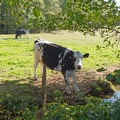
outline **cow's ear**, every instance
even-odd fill
[[[83,58],[88,58],[89,57],[89,53],[85,53],[83,56]]]

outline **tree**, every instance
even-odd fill
[[[41,3],[36,1],[30,0],[1,0],[0,3],[0,13],[1,15],[0,20],[0,24],[1,24],[5,26],[6,29],[7,27],[7,32],[6,32],[7,34],[9,30],[10,31],[13,32],[18,26],[26,28],[33,27],[32,24],[32,20],[35,19],[35,18],[40,16],[40,11]],[[14,30],[11,30],[12,29]]]
[[[108,45],[113,45],[110,41],[111,36],[116,35],[114,36],[119,36],[120,30],[119,23],[120,25],[120,10],[118,6],[116,6],[116,4],[114,0],[110,0],[106,1],[102,0],[81,0],[81,2],[77,2],[79,1],[77,0],[73,2],[69,2],[67,5],[67,7],[64,12],[64,14],[65,12],[67,17],[66,19],[67,29],[69,29],[73,31],[77,31],[76,30],[83,32],[84,34],[88,33],[94,36],[96,31],[100,32],[101,36],[104,37],[105,37],[105,41],[109,40],[108,41]],[[119,37],[118,38],[115,42],[120,42]]]
[[[109,1],[101,0],[68,0],[68,1],[65,8],[62,11],[55,15],[49,14],[46,16],[45,16],[43,24],[45,24],[47,30],[48,28],[50,32],[52,30],[55,28],[64,29],[66,29],[72,31],[79,31],[83,33],[84,34],[86,34],[95,35],[97,31],[98,32],[100,33],[101,37],[104,37],[104,42],[106,42],[105,46],[103,47],[110,46],[114,46],[115,44],[119,45],[120,41],[120,7],[117,6],[115,0],[107,0]],[[111,38],[111,37],[115,37],[115,39],[112,43]],[[100,48],[100,46],[97,47]]]
[[[41,28],[48,31],[59,29],[66,29],[72,31],[79,31],[85,34],[95,35],[97,31],[98,32],[100,33],[101,37],[105,37],[104,38],[106,43],[104,47],[109,46],[114,46],[116,43],[118,47],[119,46],[120,40],[120,26],[119,28],[120,20],[120,7],[117,6],[115,0],[107,0],[109,1],[103,0],[54,0],[56,1],[50,0],[18,0],[1,0],[1,4],[3,9],[1,9],[3,14],[2,13],[1,21],[7,25],[10,26],[8,21],[12,21],[13,25],[11,26],[22,26],[34,28]],[[115,41],[111,42],[111,37],[115,36]],[[97,47],[100,48],[100,46]],[[6,12],[7,14],[4,13]]]
[[[3,30],[5,30],[6,31],[5,27],[6,28],[8,27],[7,33],[10,32],[14,33],[14,29],[18,28],[20,25],[20,27],[33,29],[34,28],[44,28],[44,26],[45,25],[39,23],[43,23],[42,21],[44,21],[44,16],[45,18],[48,14],[52,14],[55,15],[57,13],[61,12],[61,10],[64,6],[65,7],[66,0],[1,0],[0,3],[0,16],[1,14],[0,21],[0,25],[1,29],[0,33],[3,31],[3,33],[5,33]],[[40,26],[38,25],[40,24]]]
[[[13,21],[13,20],[11,16],[10,9],[9,5],[5,4],[6,3],[2,1],[0,5],[0,17],[1,15],[0,20],[0,29],[1,27],[0,32],[4,33],[8,33],[8,29],[10,28],[12,23],[9,21]]]

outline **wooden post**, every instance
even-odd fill
[[[41,103],[42,101],[42,106],[43,108],[45,104],[46,105],[47,96],[46,95],[46,65],[43,64],[43,68],[42,79],[42,98]]]

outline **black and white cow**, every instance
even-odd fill
[[[17,40],[18,36],[21,37],[21,35],[30,34],[30,31],[29,30],[19,29],[18,30],[17,29],[15,33],[15,37]]]
[[[62,72],[62,73],[64,77],[67,88],[67,93],[70,94],[71,92],[70,90],[68,77],[72,77],[74,86],[74,88],[76,91],[80,91],[79,90],[76,83],[76,76],[75,74],[76,70],[80,70],[82,67],[82,60],[83,58],[87,58],[89,55],[89,53],[87,53],[83,55],[78,51],[75,51],[75,53],[72,49],[63,47],[59,45],[55,44],[51,42],[49,42],[41,38],[37,39],[39,40],[34,41],[34,60],[35,58],[34,67],[34,79],[38,79],[36,77],[36,69],[38,65],[39,61],[42,65],[41,66],[44,64],[49,68],[53,70],[59,71]]]

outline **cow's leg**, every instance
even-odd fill
[[[19,34],[19,35],[21,39],[21,34]]]
[[[36,70],[38,66],[39,61],[37,60],[35,60],[34,65],[34,80],[37,80],[36,74]]]
[[[16,34],[15,36],[16,40],[18,38],[18,34]]]
[[[73,84],[74,84],[74,88],[76,91],[80,91],[79,90],[76,83],[76,78],[75,71],[72,76]]]
[[[30,37],[30,33],[26,33],[28,40]]]
[[[68,78],[67,80],[65,79],[66,84],[67,94],[71,94],[69,83],[69,82]]]
[[[66,74],[65,72],[64,77],[66,85],[67,94],[71,94],[69,83],[68,75],[68,71],[66,71]]]

